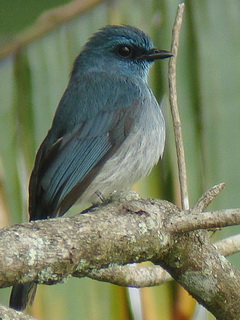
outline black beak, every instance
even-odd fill
[[[172,57],[174,55],[170,52],[165,50],[160,50],[153,48],[144,54],[138,57],[137,59],[140,60],[153,61],[159,59],[163,59]]]

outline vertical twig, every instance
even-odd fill
[[[184,152],[183,140],[182,136],[181,123],[177,103],[176,77],[176,63],[179,44],[179,38],[182,22],[184,10],[184,5],[183,3],[178,6],[177,13],[172,33],[172,42],[171,49],[173,56],[169,62],[169,97],[173,123],[175,139],[177,155],[178,167],[180,187],[182,210],[189,210],[189,200],[188,196],[187,183],[186,166]]]

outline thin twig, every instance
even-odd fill
[[[224,255],[225,256],[240,252],[240,236],[239,234],[227,238],[225,239],[220,240],[213,244],[216,246],[220,253]]]
[[[183,215],[178,213],[176,216],[172,215],[169,219],[167,225],[166,223],[166,228],[169,233],[180,233],[193,231],[201,229],[211,229],[222,228],[227,226],[231,226],[240,224],[240,209],[226,209],[222,210],[212,211],[201,213],[197,210],[198,211],[191,210],[187,212],[188,214]]]
[[[187,180],[185,159],[184,152],[183,140],[182,136],[181,123],[177,103],[176,77],[176,63],[179,44],[179,39],[181,26],[183,18],[184,8],[184,4],[179,4],[178,9],[173,29],[172,34],[172,42],[171,49],[173,56],[169,61],[169,95],[171,111],[173,120],[173,124],[174,130],[178,164],[179,176],[182,210],[189,210],[189,201],[187,187]]]
[[[218,195],[224,188],[225,186],[224,182],[214,186],[204,193],[203,195],[197,202],[193,208],[193,210],[201,212],[205,210]]]

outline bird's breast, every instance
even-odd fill
[[[136,117],[133,125],[127,137],[115,154],[113,154],[106,162],[101,170],[87,190],[84,193],[80,199],[86,201],[86,198],[92,202],[99,202],[98,196],[96,196],[96,192],[102,194],[105,198],[112,192],[116,190],[123,190],[130,187],[142,177],[147,175],[162,155],[164,149],[165,137],[165,124],[161,109],[151,91],[149,90],[148,95],[146,95],[141,107],[135,115]]]

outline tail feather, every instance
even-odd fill
[[[21,284],[17,284],[13,286],[10,298],[9,306],[14,309],[20,311],[24,310],[25,309],[27,305],[31,305],[33,302],[36,293],[37,285],[37,284],[33,282],[28,282],[30,283]]]

